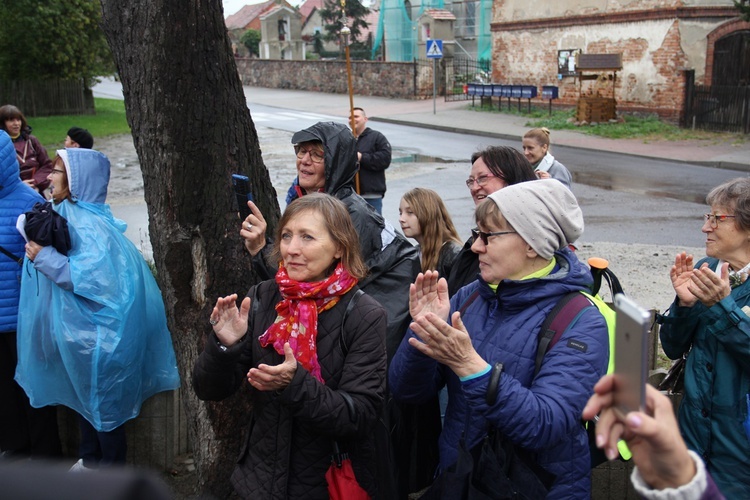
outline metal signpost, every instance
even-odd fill
[[[436,65],[436,60],[443,57],[443,40],[434,39],[436,40],[427,40],[426,49],[426,57],[433,60],[433,114],[436,114],[436,84],[437,80]]]

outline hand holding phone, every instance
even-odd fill
[[[616,315],[614,380],[613,395],[615,411],[619,417],[624,419],[626,414],[632,411],[645,411],[645,397],[647,378],[648,337],[650,313],[631,299],[622,294],[616,294],[614,300]]]
[[[254,201],[254,200],[250,191],[250,185],[249,178],[246,176],[238,174],[232,174],[232,182],[235,195],[241,220],[244,221],[251,213],[247,203],[249,201]]]

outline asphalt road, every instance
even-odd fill
[[[557,145],[552,154],[570,169],[574,177],[573,190],[584,210],[586,229],[581,241],[606,241],[620,243],[636,243],[702,246],[705,239],[700,231],[705,210],[704,198],[712,187],[732,178],[746,176],[744,172],[691,165],[683,162],[643,158],[613,152],[584,150]],[[517,142],[475,135],[451,133],[382,122],[370,122],[371,126],[387,136],[393,147],[395,161],[388,171],[388,190],[384,202],[384,215],[396,226],[398,218],[398,203],[402,194],[412,187],[421,186],[435,189],[444,199],[461,233],[466,235],[473,224],[473,204],[463,183],[469,172],[468,158],[475,150],[488,145],[505,145],[518,148]],[[346,123],[343,117],[251,104],[250,109],[255,125],[294,132],[319,121],[328,120]],[[420,173],[406,177],[399,175],[399,170],[416,163],[431,165]]]
[[[704,238],[700,231],[702,216],[706,210],[703,200],[710,189],[727,179],[746,176],[745,172],[691,165],[686,163],[643,158],[606,151],[592,151],[556,145],[551,152],[572,171],[574,182],[573,189],[584,211],[586,229],[580,242],[606,241],[620,243],[634,243],[703,246]],[[516,142],[476,135],[452,133],[390,123],[370,122],[371,126],[385,134],[393,145],[395,160],[388,172],[388,191],[384,200],[384,216],[398,227],[398,204],[402,194],[414,186],[434,188],[444,199],[461,234],[467,234],[473,225],[473,204],[464,183],[470,168],[468,159],[473,151],[488,145],[505,145],[520,148]],[[329,120],[345,123],[344,117],[252,104],[249,110],[256,126],[294,132],[320,121]],[[142,208],[129,207],[125,218],[130,224],[143,227],[147,218],[144,204]],[[99,94],[106,95],[106,86],[97,88]],[[117,88],[111,91],[113,98],[121,91]]]

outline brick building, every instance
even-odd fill
[[[524,0],[494,0],[491,27],[493,81],[499,83],[537,85],[556,85],[560,87],[560,103],[575,104],[580,94],[597,91],[574,76],[566,76],[559,62],[561,55],[579,49],[583,53],[622,53],[622,67],[612,82],[618,110],[655,112],[667,120],[678,121],[684,108],[685,70],[694,70],[695,83],[703,85],[727,84],[731,85],[750,84],[750,23],[741,21],[732,0],[561,0],[541,3]]]

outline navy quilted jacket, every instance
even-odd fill
[[[462,318],[476,351],[490,364],[502,362],[504,366],[494,406],[487,405],[486,397],[489,375],[463,382],[448,368],[423,355],[409,345],[407,339],[415,334],[409,330],[395,356],[389,369],[389,385],[396,399],[416,403],[434,394],[446,384],[449,396],[443,431],[440,437],[440,464],[443,469],[456,462],[458,441],[466,428],[467,444],[472,447],[479,443],[491,424],[517,445],[535,453],[537,463],[557,477],[547,498],[562,499],[590,498],[590,460],[587,437],[581,422],[581,412],[591,394],[595,383],[606,372],[609,352],[607,326],[603,317],[595,307],[584,309],[545,357],[539,373],[533,378],[538,332],[545,318],[560,299],[570,291],[585,290],[591,281],[590,272],[571,251],[564,249],[556,253],[557,266],[550,275],[521,281],[503,280],[496,293],[481,279],[461,289],[451,300],[451,316],[477,288],[480,295],[466,309]]]
[[[7,133],[0,131],[0,245],[17,257],[23,257],[25,253],[25,241],[16,229],[16,222],[19,215],[31,209],[36,202],[44,201],[41,196],[22,182],[19,176],[19,168],[14,147]],[[0,253],[0,332],[16,332],[16,327],[19,296],[21,267],[8,257]]]

